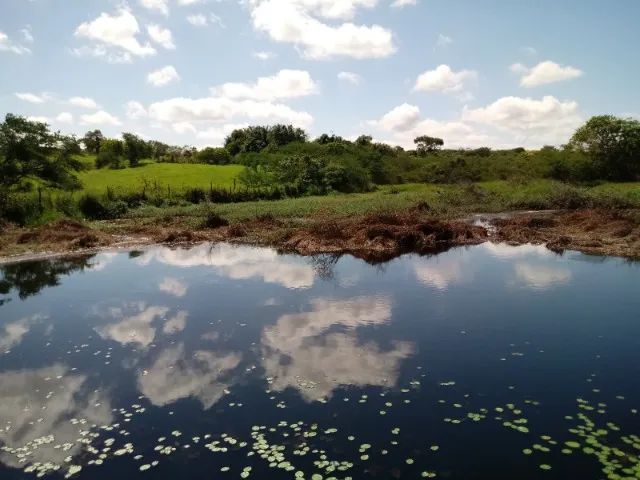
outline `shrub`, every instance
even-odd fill
[[[213,229],[228,225],[230,223],[218,214],[214,212],[208,212],[206,216],[201,225],[204,228],[209,228]]]

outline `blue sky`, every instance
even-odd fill
[[[294,123],[315,136],[328,131],[350,138],[366,132],[378,140],[410,147],[413,137],[423,134],[442,136],[448,146],[536,147],[564,143],[575,128],[592,115],[607,113],[628,116],[639,115],[640,41],[640,1],[466,0],[177,0],[1,0],[0,5],[0,110],[45,120],[64,132],[80,134],[97,127],[111,137],[126,131],[176,144],[219,145],[233,128],[251,124]]]

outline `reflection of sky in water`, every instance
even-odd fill
[[[0,460],[7,468],[2,478],[22,478],[21,469],[68,472],[83,467],[75,476],[91,478],[135,477],[141,468],[154,468],[153,478],[201,478],[207,472],[216,472],[231,460],[203,454],[205,434],[224,443],[224,432],[246,433],[243,466],[254,465],[255,478],[280,478],[247,457],[253,425],[281,425],[282,418],[350,431],[361,441],[378,442],[401,424],[403,452],[376,460],[384,478],[402,467],[429,435],[447,451],[436,466],[456,478],[468,478],[472,472],[501,479],[500,463],[486,451],[470,454],[468,444],[459,452],[446,422],[494,406],[534,398],[551,410],[537,418],[545,432],[567,433],[561,418],[575,410],[575,399],[595,390],[607,392],[606,402],[626,400],[625,410],[608,407],[607,414],[629,415],[640,400],[639,386],[629,378],[628,370],[639,374],[640,328],[638,324],[640,267],[615,259],[588,260],[575,252],[559,257],[542,246],[485,244],[428,257],[409,255],[376,267],[350,257],[314,259],[280,255],[269,249],[224,245],[150,249],[129,254],[108,252],[89,257],[2,267],[0,307]],[[577,466],[558,462],[549,478],[563,478]],[[524,478],[537,478],[538,470],[516,458]],[[463,423],[458,428],[477,445],[484,440]],[[352,478],[367,478],[368,468],[358,464]],[[590,475],[588,467],[581,467],[581,478],[599,478]],[[344,440],[333,447],[345,451],[350,441]],[[419,478],[421,469],[400,477]],[[469,460],[463,465],[454,460],[464,455]],[[535,440],[517,447],[518,454]],[[504,450],[513,442],[505,436]],[[313,462],[304,468],[313,473]]]

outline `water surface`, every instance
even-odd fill
[[[515,247],[488,243],[428,257],[406,256],[375,266],[353,258],[279,256],[273,250],[225,245],[202,245],[187,249],[156,247],[140,251],[0,265],[0,477],[4,480],[39,476],[97,479],[130,478],[387,479],[640,478],[640,266],[617,259],[568,253],[561,257],[537,245]]]

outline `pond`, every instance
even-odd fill
[[[541,246],[486,243],[429,257],[406,255],[384,264],[372,265],[351,257],[304,257],[281,255],[269,249],[222,244],[177,248],[153,247],[148,249],[0,265],[0,478],[174,479],[227,478],[284,479],[538,479],[640,478],[640,264],[570,252],[558,256]]]

